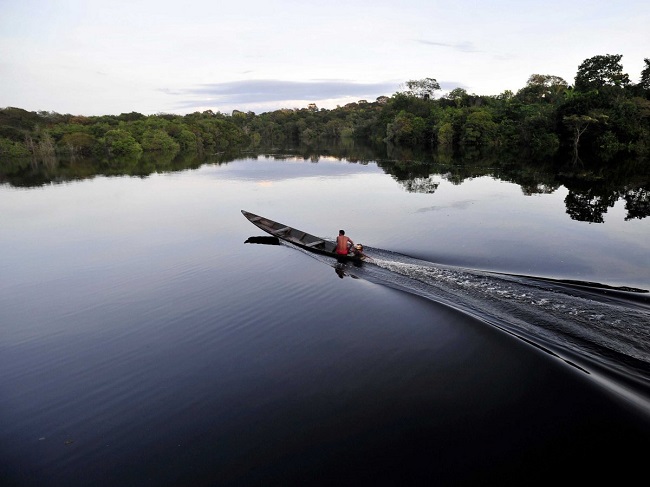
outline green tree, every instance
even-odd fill
[[[437,143],[439,148],[443,150],[449,151],[453,149],[454,145],[454,129],[452,123],[447,121],[439,125],[437,129]]]
[[[179,143],[170,136],[163,129],[154,129],[145,131],[142,137],[141,144],[143,151],[152,151],[164,153],[177,153],[180,149]]]
[[[410,80],[405,83],[407,90],[403,93],[408,96],[412,96],[424,99],[433,99],[436,91],[441,89],[439,84],[434,78],[425,78],[420,80]]]
[[[0,138],[0,157],[5,158],[15,158],[26,157],[30,155],[30,153],[24,143],[14,141],[1,137]]]
[[[146,118],[146,116],[140,113],[136,112],[132,112],[128,113],[123,113],[118,116],[117,117],[118,120],[123,121],[132,121],[141,120]]]
[[[529,77],[526,86],[517,92],[517,98],[525,103],[538,103],[543,102],[550,103],[554,103],[560,100],[568,87],[568,83],[562,78],[557,76],[549,75],[534,74]]]
[[[404,144],[415,145],[424,142],[426,127],[425,121],[423,119],[405,111],[401,111],[387,127],[387,141],[393,142],[399,144]]]
[[[187,152],[194,152],[198,150],[198,141],[196,135],[192,131],[187,128],[182,128],[174,137],[179,144],[181,150]]]
[[[453,101],[457,107],[467,106],[466,101],[468,98],[468,93],[464,88],[457,87],[449,92],[444,98]]]
[[[579,154],[579,149],[580,139],[590,125],[593,124],[598,123],[599,119],[603,119],[602,115],[593,114],[591,115],[576,115],[564,116],[563,123],[572,130],[573,136],[573,158],[572,162],[574,166],[580,161]]]
[[[493,145],[495,140],[495,136],[497,132],[497,126],[493,120],[490,112],[485,109],[480,109],[470,113],[465,122],[461,139],[462,146],[479,147],[485,147]]]
[[[623,68],[621,63],[622,55],[599,55],[588,59],[582,62],[579,67],[575,79],[575,90],[582,91],[597,90],[606,87],[613,87],[622,88],[630,84],[629,76],[623,72]]]
[[[106,132],[104,139],[105,145],[109,154],[109,155],[122,156],[135,156],[142,153],[142,147],[129,132],[123,129],[113,129]]]
[[[98,140],[90,134],[79,132],[74,132],[72,133],[68,133],[64,135],[59,142],[59,146],[61,146],[69,152],[73,154],[86,155],[92,155],[98,148]]]
[[[641,95],[646,97],[646,98],[650,99],[650,59],[646,58],[644,60],[645,66],[641,73],[640,80],[638,86],[641,91]]]

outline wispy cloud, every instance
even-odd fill
[[[262,80],[246,80],[218,83],[208,83],[180,89],[161,89],[161,91],[176,98],[174,105],[176,109],[204,109],[208,107],[215,109],[249,109],[266,111],[282,108],[294,108],[297,103],[315,103],[320,107],[330,105],[330,108],[341,103],[347,103],[346,99],[353,101],[363,99],[373,101],[380,96],[389,96],[404,89],[403,83],[391,81],[368,83],[332,79],[303,81],[293,81],[264,79]],[[462,83],[441,80],[440,85],[443,92],[459,87],[466,88]]]
[[[464,52],[483,52],[474,47],[472,43],[468,42],[453,43],[449,43],[432,41],[424,39],[417,39],[417,42],[427,45],[438,47],[449,48],[457,51]]]
[[[187,97],[193,97],[191,103],[196,104],[198,98],[207,101],[232,104],[237,103],[244,104],[255,103],[278,102],[286,100],[301,100],[312,101],[352,97],[371,98],[384,95],[391,96],[399,85],[395,82],[361,83],[343,80],[327,80],[291,81],[267,79],[265,80],[246,80],[218,83],[203,84],[192,87],[176,90],[162,90],[169,94]]]

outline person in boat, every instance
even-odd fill
[[[348,254],[354,245],[354,242],[350,238],[346,236],[344,230],[339,230],[339,234],[336,240],[336,254],[341,255],[348,255]]]

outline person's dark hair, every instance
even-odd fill
[[[339,229],[339,235],[345,235],[345,231],[341,229],[340,231]]]

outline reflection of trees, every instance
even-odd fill
[[[557,178],[556,174],[551,167],[547,166],[533,165],[529,165],[521,164],[510,164],[503,170],[496,171],[494,176],[499,179],[517,184],[521,187],[523,194],[528,196],[540,194],[551,194],[557,190],[561,185]]]
[[[602,223],[604,213],[606,213],[608,208],[613,207],[616,202],[619,198],[619,193],[602,187],[595,186],[580,190],[571,190],[565,199],[567,213],[575,220],[584,221],[592,223]],[[643,188],[629,189],[623,193],[623,197],[626,203],[624,208],[627,210],[626,221],[637,218],[641,219],[650,216],[650,194],[647,188]]]
[[[168,154],[146,153],[128,157],[97,159],[78,157],[57,160],[55,164],[35,161],[29,158],[0,163],[0,182],[22,187],[32,187],[52,183],[89,178],[99,175],[111,176],[120,175],[143,177],[156,173],[195,169],[204,164],[226,164],[242,157],[283,159],[290,158],[315,164],[323,157],[360,164],[374,163],[410,193],[434,194],[442,180],[458,186],[467,180],[486,176],[520,185],[524,195],[551,194],[563,185],[570,191],[565,201],[567,213],[575,220],[597,223],[603,221],[603,214],[621,198],[625,200],[626,220],[645,218],[650,215],[650,184],[645,163],[637,161],[618,161],[605,167],[590,167],[588,163],[576,173],[558,173],[551,164],[530,163],[526,160],[509,160],[496,156],[467,154],[459,158],[443,152],[434,153],[389,145],[373,146],[349,139],[324,144],[306,144],[272,149],[258,148],[248,151],[226,151],[208,156],[198,156],[193,153]]]
[[[627,211],[626,221],[636,218],[642,219],[650,215],[650,191],[646,188],[628,189],[624,196],[626,202],[625,207]]]
[[[403,185],[407,192],[414,193],[422,193],[433,194],[436,190],[440,183],[431,179],[431,177],[427,178],[415,178],[399,182]]]
[[[609,207],[613,207],[617,199],[617,195],[610,194],[606,195],[598,194],[591,188],[582,193],[570,192],[565,199],[566,209],[568,215],[574,220],[592,223],[604,223],[603,215]]]
[[[206,163],[214,163],[221,164],[230,162],[241,156],[240,152],[230,153],[224,152],[214,155],[200,157],[192,153],[182,153],[178,155],[166,153],[149,153],[106,158],[70,157],[40,162],[29,158],[13,160],[11,164],[3,162],[0,166],[0,182],[5,182],[17,187],[36,187],[51,183],[59,183],[90,178],[98,175],[107,176],[124,176],[145,177],[155,173],[178,171],[189,169],[195,169]]]
[[[650,199],[649,190],[650,184],[645,173],[647,169],[632,162],[622,161],[613,168],[597,169],[590,171],[584,171],[578,174],[558,174],[557,179],[570,191],[565,200],[568,215],[575,220],[597,223],[603,223],[603,214],[621,198],[625,199],[625,209],[627,210],[626,221],[636,218],[642,219],[650,215]]]
[[[543,182],[533,182],[529,183],[521,183],[520,185],[525,196],[529,196],[537,194],[551,194],[559,188],[560,184],[556,183],[551,185]]]

